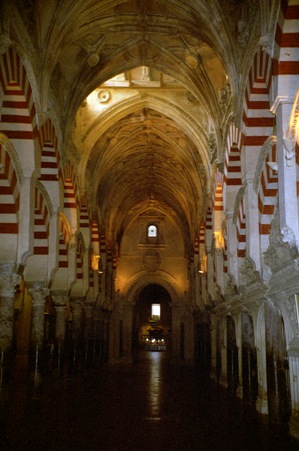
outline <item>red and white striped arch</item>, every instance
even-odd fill
[[[270,110],[269,92],[271,83],[272,68],[271,59],[266,52],[259,48],[254,58],[253,64],[249,73],[247,86],[245,96],[245,100],[243,112],[243,124],[246,131],[244,139],[244,146],[251,152],[255,154],[257,159],[261,148],[268,136],[272,135],[275,122],[275,118],[273,114]]]
[[[94,288],[94,266],[93,268],[94,254],[92,248],[89,249],[89,254],[88,271],[88,278],[89,288]]]
[[[266,52],[259,48],[255,56],[249,73],[245,97],[243,112],[243,126],[245,131],[243,141],[242,152],[246,150],[247,165],[248,161],[257,163],[263,146],[269,136],[273,134],[273,130],[275,123],[275,118],[273,114],[270,110],[270,101],[269,94],[272,78],[272,64],[271,59]],[[243,258],[246,254],[246,208],[244,196],[240,199],[237,221],[238,256]],[[272,197],[272,192],[265,190],[262,196],[262,205],[266,205],[271,204],[272,199],[267,199],[267,196]]]
[[[16,149],[20,149],[24,148],[24,141],[32,142],[37,135],[36,113],[30,83],[28,79],[27,73],[19,56],[13,48],[10,48],[5,54],[0,57],[0,82],[3,93],[2,112],[1,116],[0,129],[13,143]]]
[[[83,280],[83,273],[84,253],[84,245],[83,240],[81,235],[78,235],[77,237],[76,250],[76,276],[77,280]]]
[[[67,219],[63,216],[65,215],[60,215],[59,220],[59,240],[58,261],[58,267],[61,268],[68,268],[68,250],[69,244],[71,237],[71,233]]]
[[[263,167],[260,182],[258,195],[259,217],[259,231],[260,235],[269,235],[271,228],[271,222],[274,216],[276,206],[277,202],[278,186],[278,179],[276,163],[277,163],[277,158],[276,143],[273,141],[272,145],[267,153]]]
[[[277,94],[283,94],[278,91],[283,82],[289,89],[293,86],[296,90],[298,86],[299,64],[299,53],[298,49],[299,35],[298,23],[299,17],[299,4],[298,0],[294,0],[291,2],[287,2],[286,0],[282,0],[276,29],[274,54],[273,61],[273,74],[275,81],[275,89],[277,90]]]
[[[49,214],[43,194],[36,187],[35,190],[34,220],[34,255],[48,255],[49,249],[49,242],[48,244],[49,236]]]
[[[91,239],[93,251],[95,255],[99,255],[100,251],[100,247],[99,249],[100,244],[100,240],[98,224],[96,219],[93,219],[91,223]]]
[[[218,231],[221,230],[222,223],[223,217],[223,209],[224,211],[223,204],[223,176],[218,169],[215,175],[213,189],[213,202],[214,224],[214,231]]]
[[[70,162],[65,167],[63,172],[64,190],[64,212],[69,222],[71,229],[73,233],[77,230],[78,226],[78,208],[79,204],[78,199],[78,193],[77,188],[76,177],[74,169]]]
[[[238,209],[236,225],[237,231],[237,238],[238,242],[237,249],[237,253],[238,257],[245,257],[246,253],[246,221],[245,204],[244,195],[243,195],[240,200]]]
[[[227,139],[227,143],[225,151],[224,170],[224,183],[228,186],[242,186],[241,165],[241,152],[242,142],[244,137],[239,129],[235,124],[231,124],[228,135]]]
[[[41,157],[41,168],[40,181],[56,181],[61,177],[60,158],[58,147],[58,143],[56,134],[52,122],[48,119],[42,126],[40,130]]]
[[[10,259],[14,256],[17,248],[17,236],[19,229],[18,225],[19,221],[20,191],[20,187],[16,171],[14,165],[6,148],[7,147],[0,142],[0,233],[3,237],[2,241],[3,243],[2,254],[3,252],[2,258],[7,258],[3,255],[7,253],[10,257]],[[17,235],[12,240],[8,239],[6,235]],[[6,242],[8,249],[4,250]]]
[[[90,227],[89,215],[87,202],[83,202],[81,201],[80,205],[79,224],[80,229],[89,229]]]

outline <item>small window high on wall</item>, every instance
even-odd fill
[[[160,320],[160,304],[152,304],[151,309],[151,315],[153,320],[158,321]]]
[[[157,227],[154,225],[149,225],[148,228],[148,237],[157,237]]]

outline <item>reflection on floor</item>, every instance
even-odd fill
[[[53,377],[46,379],[41,397],[34,400],[28,400],[26,388],[16,379],[7,420],[6,431],[2,431],[2,449],[6,451],[15,450],[60,450],[140,451],[179,450],[239,451],[246,450],[286,450],[299,449],[290,440],[287,434],[276,428],[271,430],[263,420],[253,412],[246,410],[239,401],[228,399],[226,392],[207,379],[201,377],[198,371],[193,368],[170,365],[168,352],[150,352],[140,351],[135,363],[131,366],[90,370],[74,376],[66,373],[59,379]]]

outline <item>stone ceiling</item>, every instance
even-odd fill
[[[227,118],[233,113],[240,113],[238,92],[244,88],[239,74],[246,69],[248,50],[256,40],[256,26],[259,8],[258,1],[237,0],[100,0],[29,0],[22,2],[12,2],[10,6],[11,22],[16,38],[26,43],[32,63],[32,70],[40,75],[40,110],[53,114],[52,119],[61,133],[62,162],[69,159],[77,166],[81,196],[86,195],[111,241],[121,235],[130,222],[149,207],[172,217],[182,232],[187,246],[198,230],[205,206],[213,164],[221,164],[224,145],[223,139]]]

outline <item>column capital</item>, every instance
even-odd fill
[[[52,299],[53,297],[55,307],[58,306],[65,306],[67,303],[69,299],[69,296],[68,296],[66,291],[60,290],[53,290],[51,291]]]
[[[39,284],[35,283],[32,287],[28,289],[28,293],[31,295],[32,299],[32,304],[35,306],[40,305],[44,305],[45,303],[45,298],[48,294],[49,296],[50,290],[47,288],[45,288],[43,283]]]

